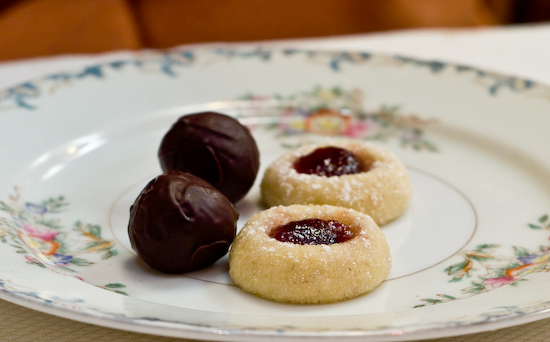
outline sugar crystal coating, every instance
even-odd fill
[[[412,195],[412,186],[406,168],[395,155],[384,149],[367,142],[348,139],[333,139],[323,143],[309,144],[284,154],[267,167],[260,186],[262,199],[268,207],[280,205],[305,204],[325,204],[350,208],[357,210],[371,216],[378,225],[383,225],[397,218],[408,208]],[[325,147],[338,147],[352,152],[362,165],[368,165],[368,171],[354,174],[346,174],[336,177],[321,177],[315,174],[299,173],[293,166],[298,159],[316,150]]]
[[[388,276],[391,265],[390,251],[383,232],[369,216],[351,209],[326,205],[292,205],[273,207],[256,214],[248,221],[236,237],[231,249],[229,257],[230,275],[234,282],[243,290],[268,299],[283,302],[315,304],[335,302],[355,297],[373,290]],[[349,227],[354,236],[350,239],[342,243],[315,245],[303,245],[279,241],[270,236],[270,232],[278,226],[309,219],[334,220]]]

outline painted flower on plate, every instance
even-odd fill
[[[305,132],[314,133],[329,136],[336,135],[340,135],[347,131],[350,126],[350,117],[334,109],[322,108],[324,109],[319,109],[309,115],[305,121]]]
[[[22,222],[20,229],[28,235],[45,241],[49,241],[54,240],[57,235],[58,235],[58,231],[55,230],[47,226],[41,224],[28,222]]]
[[[27,202],[25,205],[27,211],[31,212],[31,213],[40,215],[45,214],[48,210],[48,208],[46,206],[39,204]]]
[[[51,256],[51,261],[56,265],[54,266],[61,267],[66,266],[70,264],[73,257],[72,255],[67,255],[59,253],[56,253]]]
[[[54,240],[44,240],[38,237],[35,237],[31,235],[26,233],[22,230],[19,230],[17,233],[20,239],[24,244],[32,249],[37,251],[42,254],[46,256],[50,256],[56,253],[60,246],[60,244]]]
[[[507,276],[503,276],[503,277],[494,278],[490,278],[483,281],[486,290],[493,290],[508,284],[512,283],[517,280],[516,278]]]
[[[401,113],[399,106],[382,106],[377,110],[367,110],[364,106],[365,95],[359,88],[347,89],[339,87],[329,88],[318,86],[311,90],[287,95],[275,94],[271,96],[260,95],[249,93],[238,98],[248,102],[252,114],[261,116],[267,113],[271,115],[276,100],[278,121],[269,128],[278,130],[277,139],[281,139],[282,145],[286,147],[295,146],[292,142],[292,137],[297,137],[305,133],[323,136],[342,136],[366,140],[374,140],[385,141],[389,139],[397,139],[403,147],[409,146],[417,150],[437,151],[436,145],[424,138],[424,128],[436,121],[428,119],[423,119],[416,115]],[[286,137],[291,140],[283,141]]]

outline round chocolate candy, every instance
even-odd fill
[[[132,247],[148,266],[165,273],[182,273],[197,270],[210,265],[226,254],[235,237],[238,214],[229,200],[210,184],[202,179],[191,174],[178,171],[172,171],[161,175],[152,180],[141,192],[130,209],[130,217],[128,229],[129,236]]]
[[[249,130],[234,118],[223,114],[212,112],[205,112],[182,116],[165,135],[161,143],[158,154],[161,166],[164,171],[177,170],[191,173],[207,181],[223,193],[233,204],[243,198],[252,186],[256,178],[259,167],[259,153],[256,143]]]

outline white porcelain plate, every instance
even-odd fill
[[[252,341],[277,339],[300,340],[304,337],[396,341],[471,333],[528,322],[550,316],[550,180],[550,88],[528,81],[464,66],[363,53],[221,48],[141,54],[134,59],[93,66],[79,71],[55,74],[0,92],[0,156],[0,297],[27,307],[92,324],[168,336],[215,340]],[[415,189],[411,205],[404,215],[382,228],[388,239],[394,261],[389,278],[372,293],[348,301],[325,305],[293,305],[271,302],[240,291],[228,276],[227,257],[201,271],[180,275],[164,275],[146,268],[131,249],[127,234],[128,208],[148,181],[161,173],[156,154],[162,136],[180,115],[208,110],[234,115],[251,128],[260,148],[262,168],[253,190],[236,206],[241,215],[239,228],[253,212],[260,210],[258,185],[266,165],[283,153],[307,141],[342,137],[368,140],[392,150],[407,166]]]

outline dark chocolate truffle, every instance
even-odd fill
[[[171,171],[155,178],[144,188],[130,209],[130,217],[128,229],[129,236],[132,247],[148,266],[165,273],[182,273],[200,269],[210,265],[226,254],[236,234],[236,223],[238,215],[231,202],[220,192],[207,182],[202,179],[191,174],[178,171]]]
[[[158,155],[163,171],[178,170],[191,173],[207,181],[223,193],[231,202],[235,203],[244,197],[254,183],[259,167],[259,153],[256,143],[249,130],[234,118],[223,114],[212,112],[205,112],[182,116],[165,135],[161,143]]]

